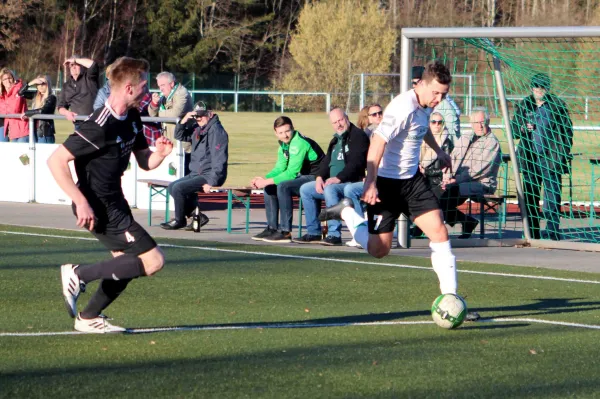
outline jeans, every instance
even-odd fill
[[[9,138],[8,136],[4,136],[4,127],[1,127],[0,130],[0,142],[9,142]]]
[[[55,144],[55,136],[53,135],[49,135],[51,136],[39,137],[38,136],[37,143]]]
[[[530,233],[533,239],[540,239],[540,222],[542,218],[539,207],[540,193],[542,185],[544,186],[543,211],[543,216],[546,220],[546,230],[552,235],[558,235],[560,227],[561,196],[562,186],[561,174],[556,169],[552,162],[544,159],[539,159],[522,162],[523,186],[525,204],[529,217]]]
[[[29,141],[29,136],[25,136],[23,137],[12,139],[10,139],[10,142],[17,143],[28,143]]]
[[[268,227],[274,230],[278,229],[286,232],[290,232],[292,228],[293,214],[293,207],[292,196],[299,196],[301,186],[305,183],[315,181],[315,176],[309,175],[302,175],[294,179],[282,182],[277,185],[269,185],[264,188],[264,200],[267,219]]]
[[[325,187],[323,195],[316,192],[316,182],[310,182],[304,184],[300,189],[300,193],[302,200],[307,226],[307,232],[311,235],[320,235],[321,231],[320,224],[318,220],[318,216],[322,201],[324,198],[327,208],[336,204],[344,197],[344,188],[350,183],[332,184]],[[341,221],[337,220],[331,220],[327,222],[328,226],[328,236],[337,237],[341,237]]]
[[[344,187],[344,196],[348,198],[352,199],[354,208],[359,215],[363,215],[365,210],[362,202],[360,199],[363,193],[364,181],[359,181],[361,182],[349,183]]]
[[[175,218],[178,222],[182,223],[186,222],[186,217],[190,216],[198,204],[198,199],[197,192],[202,191],[202,186],[207,183],[205,178],[196,174],[190,174],[179,179],[171,183],[168,187],[168,191],[173,198],[175,206]]]

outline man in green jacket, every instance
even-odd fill
[[[275,167],[264,177],[256,177],[251,180],[251,187],[258,189],[264,189],[264,200],[268,225],[265,230],[251,239],[279,243],[291,243],[291,233],[293,213],[292,195],[299,196],[299,189],[305,183],[315,180],[320,162],[324,156],[324,152],[317,143],[295,131],[291,119],[285,116],[281,116],[275,120],[274,125],[275,135],[279,142],[278,158]]]

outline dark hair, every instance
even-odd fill
[[[142,74],[149,72],[149,63],[143,59],[136,59],[128,57],[120,57],[112,64],[108,76],[112,86],[119,86],[129,80],[134,84],[138,84],[142,79]]]
[[[438,60],[434,60],[426,65],[421,79],[429,83],[435,79],[438,83],[448,85],[451,83],[452,79],[449,69],[442,63]]]
[[[279,116],[274,122],[274,129],[278,129],[277,128],[282,126],[289,125],[293,131],[294,129],[294,127],[292,121],[289,117],[285,116]]]
[[[532,77],[531,82],[531,87],[534,88],[541,88],[546,90],[550,90],[551,82],[549,76],[543,73],[537,73]]]

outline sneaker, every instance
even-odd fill
[[[91,319],[82,319],[79,314],[75,320],[74,328],[78,331],[88,333],[96,333],[100,334],[109,333],[119,333],[124,332],[127,330],[122,327],[113,325],[109,322],[109,318],[103,315],[99,315],[98,317]]]
[[[253,240],[259,241],[263,241],[264,239],[265,238],[272,235],[278,231],[267,227],[260,233],[250,238]]]
[[[323,222],[329,220],[341,220],[341,213],[344,208],[349,207],[353,207],[353,201],[349,198],[345,197],[337,204],[333,206],[327,208],[321,211],[319,215],[319,221]]]
[[[76,302],[81,292],[85,292],[85,283],[81,281],[74,271],[78,265],[66,264],[61,266],[62,293],[63,291],[64,302],[70,317],[75,318],[77,314],[76,306]]]
[[[341,237],[328,236],[320,242],[320,244],[328,246],[340,246],[342,245],[342,241]]]
[[[291,233],[289,232],[281,232],[277,231],[268,236],[263,238],[263,241],[267,242],[276,243],[289,243],[292,241],[291,238]]]
[[[322,239],[321,235],[316,235],[306,234],[301,237],[292,239],[292,242],[302,244],[306,244],[319,243]]]
[[[349,247],[353,247],[361,249],[364,248],[354,239],[352,239],[352,240],[345,243],[345,245]]]

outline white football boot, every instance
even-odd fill
[[[97,317],[92,319],[82,319],[79,314],[75,320],[75,324],[74,326],[75,330],[82,332],[89,333],[103,334],[106,333],[119,333],[126,332],[125,328],[118,326],[113,325],[107,320],[111,320],[106,316],[101,314]]]
[[[62,288],[65,305],[70,316],[70,317],[75,318],[77,314],[76,302],[81,292],[85,292],[85,283],[81,281],[74,271],[78,265],[66,264],[61,266],[61,272]]]

